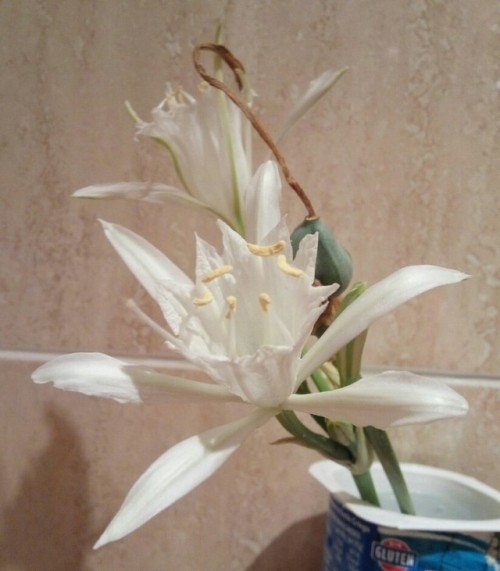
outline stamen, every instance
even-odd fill
[[[207,273],[203,276],[201,281],[204,283],[208,283],[217,278],[221,276],[231,272],[234,268],[230,265],[225,265],[215,269],[212,271]]]
[[[271,299],[268,293],[261,293],[259,296],[259,301],[261,308],[266,313],[271,302]]]
[[[226,298],[226,300],[228,304],[228,310],[225,316],[226,319],[230,319],[232,316],[236,311],[237,302],[237,298],[231,295]]]
[[[197,306],[202,306],[207,305],[214,300],[212,293],[207,289],[202,297],[197,297],[193,299],[193,304]]]
[[[185,102],[185,97],[181,86],[177,85],[175,88],[169,87],[169,88],[165,96],[165,102],[169,110],[175,108],[176,106]]]
[[[210,84],[206,81],[202,80],[198,85],[198,90],[202,93],[203,93],[207,92],[210,88]]]
[[[289,275],[293,277],[300,277],[305,273],[298,268],[292,266],[287,263],[285,255],[279,255],[277,259],[277,263],[280,270]]]
[[[274,244],[268,246],[264,246],[248,243],[247,242],[247,247],[250,252],[255,255],[258,256],[268,257],[279,253],[285,248],[286,244],[284,240],[280,240]]]

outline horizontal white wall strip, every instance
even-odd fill
[[[455,374],[452,372],[442,372],[419,370],[411,371],[432,378],[441,380],[449,385],[456,385],[492,388],[493,387],[500,389],[500,380],[499,376],[493,375],[475,375]],[[111,354],[116,358],[124,360],[130,363],[143,365],[148,367],[165,368],[183,370],[199,370],[185,361],[151,356],[135,356],[119,354]],[[69,352],[47,352],[37,351],[3,350],[0,349],[0,361],[10,361],[40,363],[46,362],[51,359]],[[376,374],[391,367],[382,368],[380,367],[366,367],[363,372],[366,374]]]
[[[110,354],[110,356],[127,361],[128,363],[139,364],[150,367],[165,368],[174,368],[188,370],[199,370],[183,360],[168,359],[159,357],[139,356],[134,356],[118,354]],[[0,361],[12,361],[25,362],[42,363],[59,356],[70,353],[70,351],[60,352],[16,351],[18,350],[0,350]]]

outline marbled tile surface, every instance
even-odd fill
[[[340,84],[290,133],[282,149],[293,172],[354,258],[356,279],[376,281],[401,266],[416,263],[439,264],[463,270],[474,277],[466,283],[430,293],[398,310],[370,329],[365,364],[497,376],[500,370],[499,309],[500,262],[498,255],[500,190],[499,144],[500,50],[500,12],[493,1],[309,0],[144,0],[133,2],[6,0],[0,3],[0,229],[0,350],[61,351],[94,350],[136,355],[166,355],[158,338],[123,307],[129,296],[154,314],[155,309],[103,238],[97,217],[123,224],[147,237],[190,273],[194,259],[194,230],[209,240],[218,240],[213,221],[184,207],[70,199],[72,191],[92,183],[132,180],[176,182],[167,156],[151,144],[134,140],[134,126],[122,106],[127,99],[144,119],[162,98],[167,80],[194,92],[199,82],[190,64],[193,45],[212,40],[216,22],[225,13],[227,43],[244,62],[256,93],[255,109],[274,134],[310,80],[326,69],[350,66]],[[307,475],[307,466],[318,457],[305,449],[267,445],[284,435],[276,422],[259,431],[216,477],[123,542],[93,553],[91,546],[134,481],[159,453],[184,437],[235,417],[237,409],[182,404],[146,408],[120,405],[31,385],[32,362],[0,361],[0,568],[13,571],[83,571],[183,569],[202,570],[317,569],[326,496]],[[454,468],[498,486],[498,390],[495,383],[458,386],[472,404],[467,419],[395,431],[394,439],[403,459]],[[285,207],[292,225],[302,220],[302,206],[285,190]],[[256,161],[265,156],[265,149],[256,145]]]
[[[134,142],[134,125],[123,109],[127,99],[144,119],[163,96],[166,81],[194,92],[199,82],[190,62],[194,43],[210,41],[226,3],[226,42],[244,62],[257,96],[255,108],[272,133],[277,133],[287,113],[311,80],[327,69],[351,68],[338,86],[291,132],[283,148],[291,169],[353,256],[356,278],[374,282],[403,265],[430,262],[460,269],[474,276],[468,283],[425,295],[375,326],[367,347],[367,364],[496,374],[500,369],[498,313],[499,262],[498,255],[500,183],[498,122],[500,25],[494,3],[487,0],[447,2],[349,1],[218,1],[182,0],[129,2],[118,9],[113,3],[28,0],[0,4],[2,76],[0,98],[2,121],[0,212],[2,232],[0,298],[3,349],[101,349],[129,353],[159,353],[159,340],[123,308],[123,300],[132,295],[143,303],[145,296],[112,251],[96,221],[97,217],[127,225],[157,244],[188,271],[193,267],[193,230],[212,240],[218,235],[211,220],[183,207],[69,199],[74,190],[93,183],[136,180],[176,182],[166,154],[149,141]],[[292,225],[303,217],[301,204],[286,190],[285,207]],[[256,160],[265,155],[263,146],[256,146]]]

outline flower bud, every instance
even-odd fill
[[[298,249],[299,244],[303,237],[308,234],[318,234],[318,247],[315,271],[315,278],[323,285],[329,285],[335,283],[339,284],[340,287],[334,292],[333,296],[337,296],[345,290],[351,280],[353,271],[351,256],[343,246],[338,242],[333,234],[330,230],[319,218],[311,219],[306,218],[291,234],[291,239],[294,255]]]
[[[351,450],[356,450],[357,446],[357,437],[354,426],[351,423],[339,421],[334,421],[330,419],[326,419],[328,433],[331,439],[345,446]]]

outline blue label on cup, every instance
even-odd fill
[[[494,537],[492,533],[483,534],[483,537],[461,533],[450,533],[426,531],[404,531],[377,526],[360,518],[353,513],[334,496],[331,496],[325,541],[323,571],[500,571],[498,556],[491,547]]]

